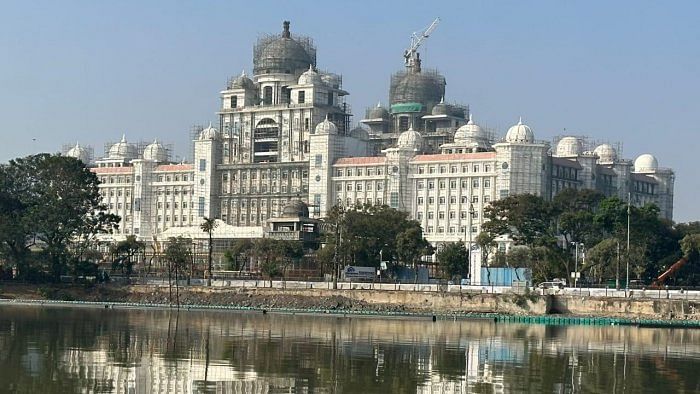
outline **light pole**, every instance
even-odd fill
[[[468,241],[467,246],[468,254],[468,258],[470,277],[470,284],[472,285],[476,284],[473,282],[476,277],[472,259],[472,233],[471,229],[474,212],[474,208],[472,203],[470,203],[469,207],[468,226],[467,224]]]
[[[628,295],[629,285],[629,273],[630,251],[630,227],[631,205],[631,193],[628,193],[627,220],[627,249],[626,270],[626,274],[625,293],[626,297]]]

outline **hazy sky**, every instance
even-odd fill
[[[42,151],[58,152],[63,144],[79,142],[93,146],[97,155],[102,155],[104,142],[118,140],[124,132],[130,141],[159,139],[174,145],[179,156],[189,153],[189,127],[215,121],[220,92],[229,77],[252,69],[252,46],[260,33],[280,33],[282,20],[291,20],[291,32],[312,36],[318,48],[318,68],[340,73],[357,121],[366,107],[387,101],[390,74],[403,68],[402,52],[408,44],[410,33],[426,27],[438,15],[442,21],[421,51],[424,68],[438,68],[447,78],[447,100],[470,105],[476,121],[504,133],[521,116],[533,129],[537,139],[551,140],[555,136],[567,133],[623,143],[624,157],[632,159],[643,153],[654,153],[662,166],[676,169],[675,221],[700,220],[700,204],[694,202],[700,185],[697,154],[700,129],[700,1],[417,1],[272,2],[255,0],[242,3],[231,1],[28,1],[0,1],[0,161]]]

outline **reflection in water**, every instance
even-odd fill
[[[301,316],[222,312],[173,312],[165,310],[107,310],[78,308],[2,306],[0,310],[0,392],[116,392],[120,393],[235,392],[524,392],[700,392],[700,330],[642,329],[627,327],[516,325],[477,321],[452,321],[404,320]]]

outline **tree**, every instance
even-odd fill
[[[205,217],[203,222],[200,226],[201,229],[208,234],[208,250],[207,271],[206,275],[207,279],[207,286],[211,286],[212,268],[213,241],[212,237],[214,229],[218,226],[218,224],[215,219]]]
[[[241,264],[241,256],[243,256],[244,261],[249,258],[250,252],[254,244],[248,239],[237,239],[230,248],[224,252],[224,258],[227,264],[229,269],[236,271],[240,271],[244,267],[245,263]]]
[[[0,197],[2,215],[13,220],[14,229],[6,235],[2,236],[2,242],[8,252],[21,266],[30,246],[41,240],[42,252],[49,264],[50,271],[54,280],[58,280],[60,275],[65,271],[69,261],[81,261],[72,257],[73,250],[84,240],[92,239],[94,235],[111,231],[119,221],[119,217],[105,213],[106,207],[102,205],[98,187],[98,178],[80,160],[59,155],[39,154],[13,160],[3,168],[0,180],[10,193]]]
[[[414,221],[415,225],[410,227],[398,234],[396,241],[398,258],[405,264],[410,264],[414,270],[415,280],[417,283],[418,271],[417,263],[423,255],[431,255],[433,252],[433,247],[423,236],[422,229],[418,223]]]
[[[168,264],[169,299],[172,306],[172,276],[175,275],[176,304],[179,309],[179,273],[183,270],[190,264],[193,258],[192,251],[192,240],[188,238],[179,237],[175,238],[170,238],[167,243],[164,253],[164,257]]]
[[[253,255],[257,260],[262,273],[270,279],[270,287],[272,287],[272,281],[273,277],[279,276],[281,272],[280,267],[279,260],[282,255],[282,249],[279,241],[269,238],[263,238],[253,241]]]
[[[137,240],[135,235],[128,235],[125,240],[117,243],[112,249],[112,254],[114,255],[114,259],[112,269],[120,269],[122,273],[128,277],[132,274],[132,270],[134,262],[133,260],[136,254],[143,251],[145,248],[145,244]]]
[[[570,188],[562,191],[555,196],[552,201],[552,206],[553,214],[557,223],[557,231],[563,236],[566,243],[579,242],[591,245],[596,244],[600,239],[600,229],[598,225],[594,220],[595,212],[600,203],[606,196],[597,191],[588,189],[579,190]]]
[[[547,202],[540,197],[530,194],[521,194],[507,197],[503,199],[491,202],[484,210],[485,222],[482,226],[482,231],[488,233],[490,237],[495,238],[502,235],[510,235],[516,244],[532,246],[551,244],[555,238],[552,226],[553,211]]]
[[[461,278],[466,277],[469,271],[469,254],[464,243],[460,241],[460,242],[446,244],[442,250],[437,255],[437,259],[444,274],[450,279]]]

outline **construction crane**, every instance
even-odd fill
[[[440,21],[440,18],[438,17],[431,23],[429,27],[421,32],[416,32],[412,33],[411,38],[411,44],[409,48],[405,50],[404,54],[405,62],[406,66],[412,66],[418,64],[418,57],[417,50],[420,46],[430,35],[435,29]]]

